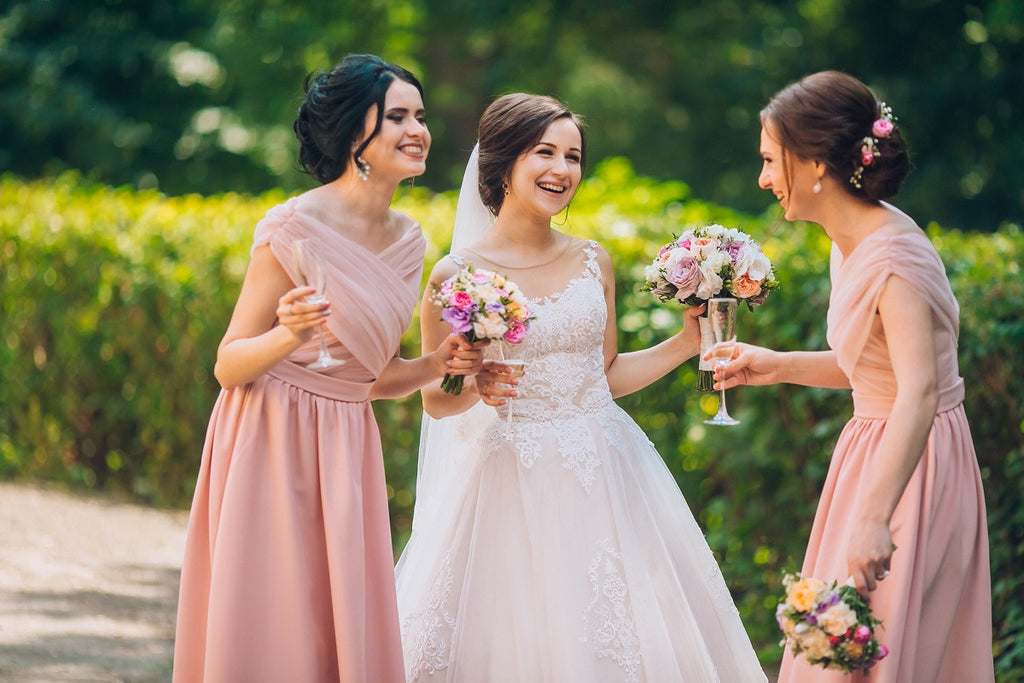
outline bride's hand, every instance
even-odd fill
[[[476,374],[483,368],[483,351],[490,341],[486,339],[470,343],[462,334],[449,334],[434,353],[443,370],[443,374],[468,376]]]
[[[483,367],[476,376],[476,385],[478,394],[486,405],[494,407],[504,405],[508,398],[518,396],[514,387],[519,384],[519,379],[511,374],[511,368],[501,361],[495,360],[484,361]]]
[[[683,329],[679,333],[691,348],[696,348],[698,353],[701,346],[701,333],[698,319],[704,312],[706,308],[706,303],[698,306],[691,306],[684,311],[684,322]]]
[[[729,389],[741,385],[763,385],[775,383],[777,353],[769,349],[744,343],[737,343],[732,356],[728,364],[724,366],[717,366],[714,370],[714,390]],[[711,360],[711,352],[709,351],[703,356],[703,360]]]

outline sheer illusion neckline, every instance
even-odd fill
[[[575,285],[581,281],[599,278],[599,267],[597,263],[597,243],[593,240],[586,240],[579,251],[586,256],[583,266],[576,274],[569,278],[562,287],[546,295],[532,296],[514,276],[509,278],[516,283],[529,301],[537,305],[549,304],[561,298]],[[465,266],[467,258],[456,254],[450,254],[450,258],[460,267]],[[479,255],[490,265],[501,266],[467,248],[462,250]],[[565,254],[564,250],[559,257]]]

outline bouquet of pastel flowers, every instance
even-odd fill
[[[644,269],[645,281],[640,291],[650,291],[662,302],[674,300],[686,306],[698,306],[713,298],[735,298],[745,302],[750,310],[764,303],[772,289],[778,285],[771,262],[752,238],[742,231],[716,224],[686,230],[677,238],[661,247],[653,262]],[[710,364],[702,361],[698,375],[697,389],[703,391],[711,391],[713,382]],[[710,333],[702,319],[702,357],[710,344]]]
[[[513,344],[522,343],[529,329],[529,323],[532,318],[527,299],[515,283],[498,273],[474,267],[472,263],[467,263],[460,271],[443,282],[433,295],[432,301],[442,309],[441,318],[450,325],[454,333],[463,334],[471,342],[483,339],[499,340]],[[457,395],[461,393],[464,382],[463,376],[446,375],[441,384],[443,391]]]
[[[782,645],[790,644],[795,655],[803,655],[809,663],[827,668],[838,669],[845,673],[868,670],[888,654],[888,649],[876,639],[875,630],[881,623],[872,613],[855,588],[849,584],[839,585],[834,581],[829,584],[814,578],[802,578],[798,575],[786,574],[783,580],[786,591],[776,610],[776,619],[785,636]]]

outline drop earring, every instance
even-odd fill
[[[812,188],[813,193],[818,194],[822,191],[822,187],[820,180],[816,182]]]
[[[361,156],[357,156],[354,161],[356,174],[361,180],[365,182],[368,180],[371,168],[369,164]]]
[[[503,182],[502,184],[502,188],[504,193],[504,196],[508,197],[510,193],[509,189],[509,186],[507,182]]]

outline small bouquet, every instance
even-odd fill
[[[786,592],[776,610],[776,619],[785,636],[780,645],[789,644],[797,655],[802,654],[810,664],[840,670],[846,673],[868,670],[888,654],[888,649],[875,638],[875,628],[882,623],[875,618],[854,587],[848,583],[839,587],[835,581],[829,584],[814,578],[802,578],[798,575],[786,574],[783,580]]]
[[[515,283],[498,273],[481,269],[475,269],[472,263],[468,263],[460,271],[443,282],[433,295],[432,301],[442,308],[441,319],[450,324],[454,333],[463,334],[471,342],[487,338],[517,344],[523,341],[529,329],[529,322],[532,318],[527,300]],[[464,376],[446,375],[440,386],[445,392],[458,395],[462,392]]]
[[[745,302],[750,310],[764,302],[771,290],[777,286],[772,265],[759,246],[749,235],[736,229],[711,224],[706,226],[688,230],[668,244],[662,246],[651,264],[645,268],[645,281],[640,291],[651,291],[662,302],[675,300],[688,307],[701,305],[709,299],[734,297]],[[713,381],[710,363],[701,360],[698,373],[697,390],[712,391]],[[701,318],[702,343],[701,357],[710,345],[710,331],[705,318]]]

